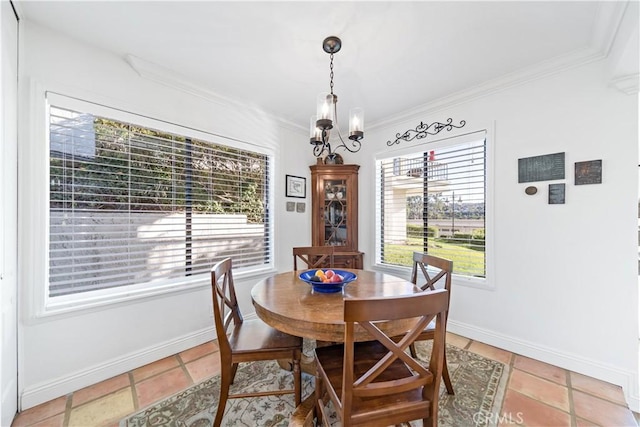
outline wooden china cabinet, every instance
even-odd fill
[[[358,175],[359,165],[346,165],[342,164],[334,165],[317,164],[311,166],[312,216],[312,246],[334,246],[334,267],[363,269],[363,253],[358,251]]]

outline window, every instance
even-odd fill
[[[226,257],[232,257],[237,271],[259,268],[271,263],[269,200],[269,157],[264,154],[238,149],[108,118],[52,106],[49,110],[50,163],[49,220],[49,297],[54,297],[137,284],[159,285],[178,281],[186,277],[208,274],[213,264]]]
[[[486,278],[485,236],[486,154],[486,144],[483,134],[482,138],[455,138],[445,143],[422,146],[419,150],[377,160],[378,194],[378,239],[377,252],[378,262],[384,265],[411,266],[413,252],[425,252],[454,261],[454,274],[472,277]]]

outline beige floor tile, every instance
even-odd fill
[[[58,414],[64,413],[66,405],[67,397],[64,396],[26,410],[20,413],[14,420],[11,427],[19,427],[31,425],[39,421],[44,420]]]
[[[200,345],[179,353],[181,359],[183,363],[187,363],[207,355],[218,351],[219,349],[215,341],[210,341],[201,345]]]
[[[570,411],[568,388],[517,369],[514,369],[509,379],[508,388],[554,407],[561,409],[566,412]]]
[[[143,380],[159,373],[164,372],[179,366],[179,361],[174,355],[169,357],[165,358],[138,368],[133,371],[134,381],[138,382],[139,381]]]
[[[93,385],[74,392],[72,396],[72,406],[75,407],[94,399],[111,393],[126,387],[130,387],[129,375],[127,373],[114,377]]]
[[[567,372],[566,370],[540,361],[523,356],[515,355],[514,364],[515,368],[525,371],[543,378],[560,384],[566,387],[567,377]]]
[[[505,364],[510,364],[512,353],[508,351],[482,343],[473,340],[468,350],[480,355],[487,357],[487,358],[501,362]]]
[[[192,384],[190,379],[182,368],[178,367],[171,370],[146,379],[136,384],[136,389],[139,408],[143,408],[159,400],[172,395],[186,388]]]
[[[128,414],[133,413],[135,409],[131,389],[126,388],[72,409],[70,413],[68,427],[74,427],[101,426],[120,419]]]
[[[446,339],[447,344],[450,344],[463,349],[472,341],[467,338],[451,333],[447,332]]]
[[[220,360],[219,353],[213,353],[215,354],[210,354],[185,365],[194,383],[198,383],[220,372]]]
[[[626,400],[624,394],[623,389],[619,386],[574,372],[570,372],[571,380],[571,384],[572,388],[580,390],[611,401],[619,404],[627,406]]]
[[[571,416],[567,413],[547,405],[513,390],[507,390],[502,409],[501,416],[511,422],[503,422],[502,425],[524,425],[528,427],[542,426],[547,427],[551,426],[558,427],[571,427]]]
[[[624,406],[618,405],[607,400],[601,399],[574,389],[572,392],[573,396],[574,408],[576,416],[597,424],[603,426],[629,426],[638,427],[632,412]]]

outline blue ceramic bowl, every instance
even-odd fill
[[[299,279],[311,285],[313,290],[317,292],[326,293],[340,292],[344,285],[357,279],[356,274],[348,271],[333,269],[334,273],[338,274],[343,277],[343,281],[339,282],[326,283],[318,282],[313,282],[310,280],[318,269],[314,269],[303,272],[299,275]],[[322,269],[324,273],[329,269]]]

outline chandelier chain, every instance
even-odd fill
[[[332,52],[330,55],[330,91],[331,95],[334,95],[333,90],[334,84],[333,79],[334,75],[333,66],[333,61],[334,55]]]

